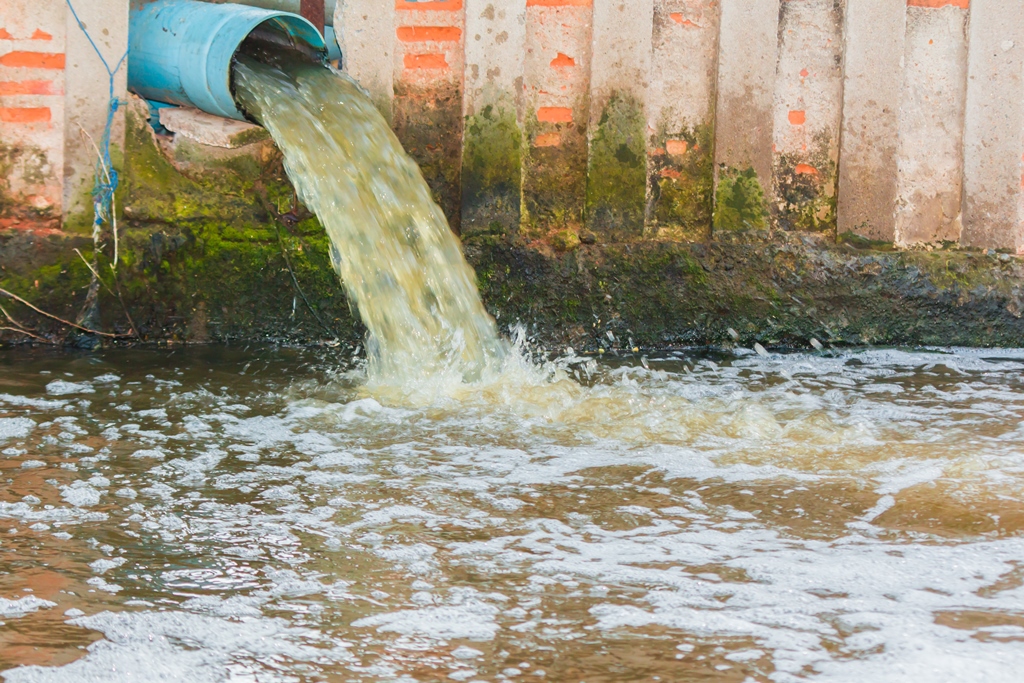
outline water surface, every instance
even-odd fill
[[[124,350],[81,356],[12,350],[0,352],[0,669],[7,681],[587,681],[1017,681],[1024,656],[1024,392],[1024,351],[855,351],[767,356],[682,353],[598,362],[573,357],[547,369],[523,363],[488,383],[406,393],[367,387],[363,370],[338,371],[334,354],[304,350],[208,348],[170,351]]]

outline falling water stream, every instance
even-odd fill
[[[9,683],[215,682],[538,681],[579,682],[1019,681],[1024,640],[1024,350],[868,349],[786,354],[682,351],[590,358],[570,351],[533,360],[520,341],[503,343],[474,290],[473,275],[413,163],[356,85],[319,67],[278,68],[242,60],[235,75],[241,100],[276,138],[303,201],[317,212],[333,241],[344,286],[371,334],[367,358],[339,358],[333,351],[272,347],[115,350],[86,354],[0,349],[0,675]]]
[[[480,301],[473,272],[464,259],[459,244],[414,160],[406,154],[390,127],[360,87],[347,77],[315,64],[292,62],[284,69],[241,56],[234,71],[236,88],[242,106],[265,125],[283,152],[285,167],[303,202],[318,214],[335,249],[335,263],[347,292],[369,331],[367,340],[372,380],[402,386],[437,382],[445,379],[478,379],[486,369],[499,363],[503,355],[496,327]]]

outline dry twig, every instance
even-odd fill
[[[40,309],[28,301],[0,287],[0,294],[8,297],[22,304],[41,315],[61,323],[69,327],[91,334],[113,339],[126,338],[130,338],[134,335],[128,335],[103,332],[76,324]]]

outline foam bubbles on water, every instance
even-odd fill
[[[209,392],[206,365],[178,389],[135,393],[136,408],[166,412],[125,419],[114,406],[69,404],[55,421],[49,407],[7,404],[10,414],[37,422],[17,449],[45,455],[44,470],[20,470],[21,454],[6,467],[18,497],[0,501],[0,516],[18,532],[0,538],[0,562],[8,549],[59,552],[85,611],[68,626],[104,634],[79,661],[52,669],[24,667],[5,674],[14,681],[103,680],[109,669],[186,680],[336,678],[363,682],[453,676],[453,680],[493,680],[543,669],[549,680],[636,680],[653,676],[738,680],[968,680],[1015,681],[1024,647],[1024,543],[1021,539],[1024,444],[1021,357],[984,351],[877,351],[824,354],[648,357],[648,363],[602,364],[574,355],[544,364],[513,353],[504,368],[479,382],[404,393],[364,384],[365,371],[334,374],[288,369]],[[90,444],[107,459],[63,455],[62,431]],[[89,488],[105,507],[77,508],[60,495]],[[163,448],[164,460],[131,457],[141,447]]]
[[[0,443],[9,440],[25,438],[35,427],[36,423],[30,418],[0,418]]]
[[[46,600],[41,599],[33,595],[29,595],[18,599],[14,599],[0,598],[0,617],[9,618],[16,618],[39,610],[55,607],[56,603]]]

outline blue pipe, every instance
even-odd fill
[[[128,88],[145,99],[193,107],[223,117],[245,120],[244,114],[238,109],[231,91],[232,60],[241,43],[257,28],[272,31],[285,41],[304,46],[326,57],[326,44],[318,29],[300,15],[234,4],[215,4],[190,0],[158,0],[131,11],[129,29]]]

